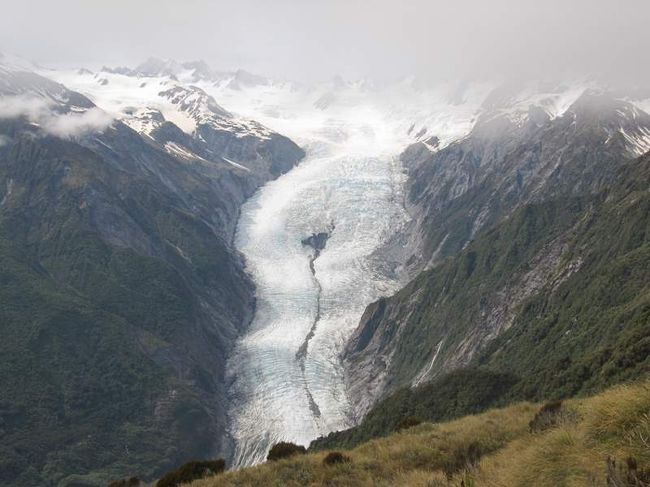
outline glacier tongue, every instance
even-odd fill
[[[376,253],[408,220],[402,192],[405,178],[398,155],[414,138],[408,127],[425,125],[445,143],[470,131],[481,97],[464,105],[449,104],[443,95],[436,97],[411,91],[411,105],[397,104],[391,93],[367,93],[356,88],[336,92],[325,108],[314,101],[323,97],[310,91],[290,91],[272,86],[242,93],[211,91],[215,98],[226,100],[230,109],[254,118],[302,143],[308,154],[299,166],[259,190],[242,208],[235,244],[245,257],[248,270],[256,285],[257,298],[256,313],[248,331],[238,342],[228,362],[227,374],[230,386],[230,432],[235,442],[234,466],[246,466],[263,461],[271,445],[282,440],[306,445],[318,436],[353,425],[340,357],[344,346],[368,304],[399,289],[401,282],[393,270],[404,263],[386,264]],[[325,246],[316,257],[314,248],[302,242],[320,232],[329,234]]]
[[[247,333],[239,342],[228,364],[232,400],[232,434],[236,442],[235,464],[241,466],[263,461],[272,443],[285,440],[307,445],[313,438],[351,425],[339,354],[347,338],[356,326],[366,305],[398,287],[397,279],[382,274],[371,256],[406,219],[401,191],[404,176],[394,153],[367,155],[347,151],[335,143],[330,147],[322,141],[308,149],[308,156],[297,168],[261,189],[243,208],[236,239],[237,248],[243,253],[257,288],[257,304],[255,317]],[[320,231],[329,233],[326,246],[313,261],[313,275],[309,265],[315,250],[302,241]],[[373,130],[355,130],[355,134],[366,138],[370,154],[374,136]],[[307,348],[302,360],[299,352],[306,342]]]

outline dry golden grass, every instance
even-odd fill
[[[650,448],[648,442],[650,431],[650,381],[633,386],[621,386],[589,399],[567,401],[565,407],[574,409],[578,416],[575,421],[565,423],[542,434],[525,434],[495,454],[484,458],[475,474],[476,485],[495,486],[593,486],[606,485],[606,459],[611,457],[622,461],[629,457],[634,457],[642,468],[650,468]]]
[[[541,406],[523,403],[446,423],[420,425],[382,439],[371,441],[347,452],[352,462],[326,466],[322,462],[327,452],[298,456],[194,482],[191,487],[250,486],[418,486],[435,487],[464,485],[468,487],[479,486],[606,486],[606,460],[608,456],[622,460],[632,455],[643,469],[650,467],[650,381],[631,386],[620,386],[592,398],[567,401],[562,408],[565,412],[558,424],[542,432],[530,433],[529,423]]]

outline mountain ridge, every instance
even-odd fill
[[[206,127],[202,132],[210,141],[188,135],[170,122],[151,136],[138,133],[120,121],[107,116],[105,125],[77,126],[87,113],[100,110],[87,98],[36,74],[0,70],[0,93],[11,110],[0,118],[0,132],[5,138],[0,150],[0,245],[3,267],[0,291],[2,298],[3,358],[0,379],[4,392],[0,413],[4,441],[0,471],[1,485],[105,485],[111,479],[135,471],[149,479],[192,456],[228,454],[224,363],[232,343],[249,322],[254,304],[253,286],[232,243],[239,206],[264,182],[280,175],[299,161],[304,153],[292,141],[269,131],[266,137],[227,135],[227,129]],[[197,147],[205,157],[169,152],[167,144],[172,140]],[[223,161],[225,154],[250,166],[245,170]],[[61,120],[66,122],[67,134],[49,132]]]

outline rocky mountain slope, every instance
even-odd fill
[[[427,270],[417,275],[401,292],[369,306],[344,355],[357,412],[362,415],[377,400],[401,388],[421,385],[459,368],[480,366],[494,372],[516,376],[509,396],[530,399],[551,396],[570,396],[642,374],[648,370],[649,303],[648,216],[648,157],[635,159],[649,148],[650,116],[633,104],[605,93],[585,92],[557,117],[534,105],[523,113],[499,109],[503,96],[497,91],[487,99],[480,117],[470,135],[438,151],[417,143],[402,155],[409,172],[409,204],[414,217],[416,237],[422,250],[418,257]]]
[[[132,111],[121,115],[81,94],[20,66],[5,64],[0,67],[0,323],[0,377],[1,485],[104,485],[111,479],[135,472],[148,479],[189,458],[228,453],[230,447],[225,432],[226,400],[223,363],[232,343],[251,318],[254,301],[253,287],[231,243],[240,205],[261,184],[291,169],[304,154],[293,142],[255,122],[235,117],[198,89],[176,85],[155,88],[164,105],[130,104]]]

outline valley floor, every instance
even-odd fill
[[[384,438],[371,441],[345,453],[350,461],[333,465],[324,465],[323,460],[328,453],[313,453],[257,466],[194,482],[192,487],[243,486],[293,486],[316,485],[341,486],[637,486],[647,486],[650,479],[650,380],[617,387],[593,397],[567,400],[559,406],[551,404],[540,414],[541,404],[522,403],[449,422],[436,424],[424,423]]]

